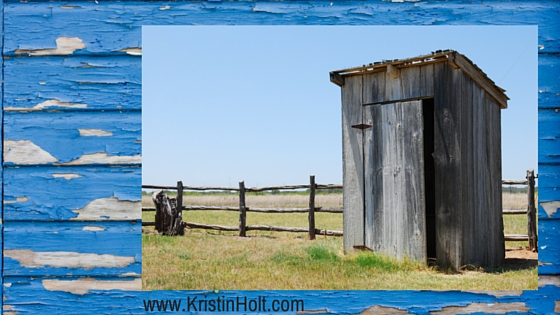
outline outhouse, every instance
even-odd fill
[[[486,74],[464,55],[451,49],[413,58],[397,60],[386,60],[358,67],[330,72],[330,80],[341,87],[342,97],[344,244],[345,253],[364,247],[399,258],[407,257],[422,261],[435,258],[439,264],[457,269],[468,264],[487,266],[501,265],[505,255],[502,212],[501,157],[501,109],[506,109],[508,97]]]

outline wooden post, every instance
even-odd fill
[[[152,197],[156,210],[156,217],[155,228],[158,232],[169,236],[180,235],[184,235],[184,228],[186,227],[186,223],[182,221],[182,214],[177,208],[177,198],[170,198],[161,190],[160,190],[153,193]]]
[[[175,211],[176,209],[175,219],[177,223],[182,222],[182,215],[183,195],[183,185],[182,181],[177,181],[177,188],[176,207]]]
[[[315,182],[315,177],[314,175],[310,175],[310,189],[309,210],[308,218],[309,224],[309,239],[314,241],[315,237],[315,219],[314,215],[315,203],[315,191],[316,187]]]
[[[245,195],[245,188],[244,181],[240,181],[242,182],[239,182],[239,215],[240,213],[239,222],[239,236],[244,237],[246,236],[246,216]]]
[[[535,189],[535,177],[533,169],[527,170],[527,174],[526,178],[528,182],[528,210],[527,208],[528,226],[527,224],[528,229],[529,249],[534,252],[538,252],[538,241],[536,225],[536,218],[535,195],[534,197]]]
[[[177,181],[177,211],[182,211],[183,201],[183,185],[182,181]]]

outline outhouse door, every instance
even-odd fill
[[[364,237],[365,245],[375,251],[401,258],[408,257],[415,260],[427,261],[426,234],[426,221],[424,161],[424,117],[422,100],[363,106],[363,124],[372,127],[363,130],[364,170],[365,191],[364,196],[365,216]]]

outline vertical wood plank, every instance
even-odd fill
[[[346,77],[345,84],[342,88],[342,127],[343,161],[343,206],[344,210],[343,214],[344,252],[353,252],[353,245],[364,245],[364,208],[363,175],[363,158],[362,131],[351,127],[354,125],[361,124],[363,108],[362,103],[362,78],[358,76]]]
[[[529,169],[526,176],[528,183],[528,207],[527,211],[528,223],[529,248],[534,252],[538,251],[538,242],[536,226],[536,219],[535,196],[535,177],[533,169]]]
[[[402,226],[406,232],[399,235],[401,243],[400,246],[403,250],[403,255],[407,255],[412,259],[427,262],[426,228],[426,216],[424,152],[424,127],[422,101],[401,102],[402,112],[402,142],[403,146],[401,186],[403,193],[401,196],[402,200],[401,217],[405,219]]]
[[[421,67],[420,68],[420,78],[419,82],[422,95],[431,96],[435,95],[434,94],[434,65],[432,64],[428,64]]]
[[[244,237],[246,236],[246,219],[245,188],[244,181],[240,181],[242,182],[239,182],[239,236]]]
[[[309,239],[314,241],[315,237],[315,210],[314,212],[315,206],[315,191],[316,187],[315,182],[315,175],[310,175],[310,187],[309,208],[308,218],[309,228]]]
[[[457,268],[461,267],[460,254],[457,250],[457,245],[462,239],[461,223],[462,219],[462,198],[460,166],[460,150],[459,139],[460,122],[458,118],[458,106],[454,102],[454,89],[451,83],[452,79],[448,63],[438,63],[434,65],[434,80],[434,111],[435,115],[434,146],[436,205],[436,253],[439,265]]]
[[[396,102],[402,99],[402,94],[401,77],[394,77],[391,75],[385,72],[385,97],[384,101],[394,101]]]
[[[424,170],[422,101],[417,101],[366,106],[364,110],[364,118],[374,126],[370,130],[366,130],[364,135],[365,205],[365,217],[366,225],[365,236],[366,246],[376,251],[400,258],[408,257],[417,260],[426,261]]]
[[[400,70],[401,83],[402,95],[401,94],[402,99],[412,98],[417,97],[423,96],[421,77],[421,66],[415,67],[409,67],[401,69]]]
[[[364,171],[365,177],[364,181],[365,189],[364,196],[365,200],[364,205],[364,219],[365,223],[364,232],[364,241],[366,246],[376,251],[380,250],[376,242],[379,238],[380,229],[373,223],[379,221],[384,209],[383,198],[383,188],[382,148],[383,144],[382,139],[382,106],[376,105],[364,106],[363,117],[364,123],[373,127],[364,130]]]
[[[386,72],[378,72],[376,73],[367,74],[362,76],[363,80],[363,103],[367,104],[385,101],[385,94],[386,82],[385,78]]]
[[[489,219],[487,225],[487,232],[488,238],[485,240],[481,240],[481,245],[486,246],[487,258],[483,265],[494,267],[500,266],[505,258],[505,247],[503,230],[502,199],[501,138],[501,107],[493,98],[487,95],[486,99],[485,108],[486,114],[485,118],[487,143],[486,152],[486,186],[484,191],[487,202],[485,213]]]
[[[177,217],[182,219],[182,215],[183,199],[183,185],[182,181],[177,181],[177,205],[176,209],[177,213]]]

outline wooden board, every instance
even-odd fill
[[[57,39],[61,37],[76,37],[87,46],[76,50],[72,53],[84,57],[106,57],[116,61],[129,53],[140,54],[142,25],[233,25],[237,24],[252,25],[442,25],[448,24],[477,25],[508,24],[539,25],[539,91],[539,107],[557,107],[558,86],[556,69],[560,66],[557,55],[560,50],[560,15],[555,1],[485,1],[483,5],[458,1],[435,2],[427,1],[397,3],[386,1],[356,1],[334,2],[309,1],[289,2],[284,1],[266,2],[139,2],[135,1],[61,2],[24,2],[15,0],[3,3],[4,56],[14,56],[19,49],[32,53],[43,48],[49,53],[57,53]],[[303,299],[308,312],[340,314],[357,314],[368,309],[390,311],[398,310],[424,314],[445,310],[457,312],[453,307],[459,307],[466,312],[478,306],[478,312],[518,312],[547,313],[560,312],[558,281],[549,281],[536,291],[493,293],[397,291],[272,291],[260,292],[219,291],[222,296],[256,298],[263,294],[269,299]],[[211,298],[218,294],[213,291],[167,291],[145,292],[138,291],[140,284],[137,278],[101,276],[69,277],[8,277],[3,275],[3,313],[12,314],[136,313],[145,315],[144,300]],[[100,108],[106,103],[108,107],[137,104],[138,95],[122,98],[123,94],[116,95],[104,88],[93,92],[87,89],[90,85],[77,85],[83,95],[91,92],[88,105]],[[7,81],[3,92],[13,100],[28,91],[33,98],[41,98],[41,93],[52,95],[57,90],[34,78],[40,74],[32,71],[28,73],[31,88]],[[558,164],[539,164],[539,178],[557,183]],[[559,193],[552,188],[557,184],[550,183],[547,187],[539,187],[539,197],[548,202],[560,201]],[[559,251],[557,238],[544,238],[540,244],[540,255]],[[553,214],[550,220],[539,220],[539,227],[547,231],[558,231],[557,215]],[[60,81],[60,95],[70,95],[60,101],[79,102],[78,94],[73,94],[68,85]],[[551,254],[543,271],[558,275],[558,257]],[[55,65],[54,59],[43,57],[24,58],[16,61],[23,64],[37,62],[47,65]],[[545,151],[558,145],[558,140],[546,141],[539,140],[539,149]],[[54,67],[49,74],[66,73],[66,69]],[[26,221],[27,225],[23,229],[33,229],[37,221]],[[72,239],[67,239],[60,247],[74,246]],[[85,194],[94,187],[76,189]],[[45,177],[50,176],[51,167],[45,167]],[[103,175],[105,166],[95,166]],[[538,213],[543,216],[545,212],[540,204]],[[80,41],[70,41],[76,47],[80,47]],[[116,241],[106,246],[121,246]],[[138,70],[124,70],[136,75]],[[97,79],[97,74],[92,74],[91,80]],[[486,308],[480,311],[481,304],[486,304]],[[24,51],[17,56],[28,56]],[[38,173],[44,168],[36,167]]]
[[[4,276],[124,276],[128,277],[141,275],[141,255],[137,252],[141,245],[141,226],[140,222],[131,221],[126,223],[120,222],[68,222],[53,224],[49,222],[34,223],[30,224],[26,222],[5,222],[4,227]]]
[[[426,221],[424,193],[424,166],[422,101],[414,101],[390,104],[366,106],[364,112],[364,123],[374,125],[371,129],[364,130],[364,170],[365,192],[365,245],[375,251],[387,254],[400,259],[407,257],[417,260],[426,261]]]
[[[343,223],[344,243],[344,251],[348,253],[353,251],[353,245],[364,245],[364,235],[363,222],[364,218],[363,191],[363,161],[362,130],[351,127],[362,123],[362,89],[360,77],[348,77],[342,89],[342,129],[343,173]]]
[[[34,167],[6,168],[4,174],[6,185],[4,185],[4,221],[21,221],[84,220],[88,221],[111,220],[139,220],[141,216],[141,191],[137,188],[141,186],[141,170],[140,166],[130,167],[112,167],[106,168],[75,166],[51,167],[38,168]]]
[[[59,112],[53,113],[41,111],[28,113],[14,112],[7,112],[4,116],[4,165],[41,165],[45,164],[54,165],[125,164],[141,164],[141,111],[123,112],[114,111],[108,112],[97,111],[91,112]]]
[[[94,109],[113,110],[141,110],[141,58],[137,56],[130,56],[126,55],[117,57],[99,56],[64,57],[56,56],[40,58],[7,58],[4,63],[4,71],[6,78],[4,82],[5,95],[4,110],[8,111],[19,110],[39,110],[43,109],[58,110],[90,110]],[[32,79],[28,77],[29,72],[35,74]]]
[[[461,186],[462,180],[461,176],[460,125],[460,108],[454,100],[455,96],[455,90],[449,83],[453,82],[452,67],[446,63],[436,63],[434,67],[434,77],[438,79],[434,80],[434,111],[435,115],[434,146],[435,185],[436,199],[436,254],[439,263],[457,268],[462,265],[461,243],[463,238],[461,224],[463,220],[462,190]]]

